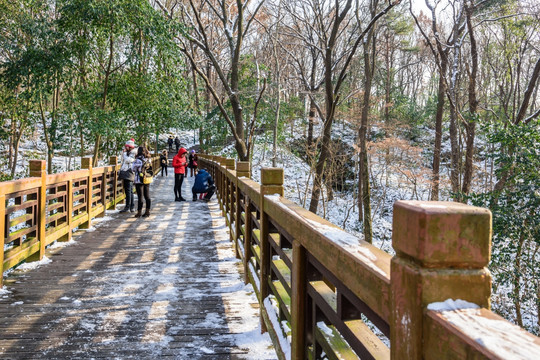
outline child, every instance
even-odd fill
[[[198,159],[198,157],[194,150],[191,150],[191,152],[189,156],[189,160],[190,176],[193,177],[195,172],[195,175],[197,175]]]

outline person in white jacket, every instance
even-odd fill
[[[133,189],[134,174],[132,170],[132,167],[137,151],[136,151],[134,139],[130,139],[125,145],[123,150],[122,157],[121,172],[128,172],[132,174],[132,177],[126,176],[123,179],[123,185],[124,191],[126,195],[126,199],[125,206],[120,212],[128,212],[126,211],[134,212],[135,209]]]

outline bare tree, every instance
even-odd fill
[[[334,121],[337,107],[340,101],[341,93],[349,67],[358,49],[365,37],[379,19],[400,1],[388,1],[383,9],[368,18],[364,28],[361,21],[356,21],[351,11],[359,3],[352,0],[342,1],[324,1],[310,0],[296,1],[288,0],[286,7],[289,14],[295,23],[293,30],[295,36],[302,40],[307,47],[319,54],[323,62],[324,110],[313,95],[312,99],[320,117],[323,121],[321,148],[315,171],[315,176],[309,209],[312,213],[317,211],[323,183],[323,174],[329,156],[332,126]],[[309,27],[314,38],[304,35],[301,29]]]

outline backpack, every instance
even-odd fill
[[[153,181],[153,177],[154,173],[152,167],[152,166],[149,160],[145,160],[141,168],[140,179],[141,177],[141,182],[144,184],[151,184]]]

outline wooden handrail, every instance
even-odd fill
[[[118,178],[119,167],[118,158],[115,156],[110,158],[110,165],[92,169],[90,158],[83,158],[81,162],[82,169],[58,174],[46,174],[44,160],[30,160],[30,178],[4,182],[0,182],[0,236],[4,250],[0,252],[0,262],[3,272],[25,261],[34,261],[43,259],[46,246],[55,241],[69,241],[75,228],[90,228],[92,218],[104,215],[106,210],[114,207],[125,198],[121,182]],[[159,156],[152,156],[152,165],[156,172],[159,165]],[[0,288],[3,281],[0,276]]]
[[[319,359],[323,351],[328,358],[397,359],[481,358],[492,359],[502,358],[490,341],[486,342],[448,320],[453,315],[465,311],[448,309],[440,312],[427,309],[430,304],[451,299],[461,299],[478,305],[473,317],[484,326],[490,326],[484,319],[495,319],[515,333],[503,337],[501,332],[486,330],[483,334],[498,334],[502,346],[512,350],[516,359],[527,359],[529,354],[540,354],[540,339],[498,317],[489,310],[491,277],[486,267],[489,261],[491,248],[491,214],[488,210],[456,203],[400,201],[394,205],[393,236],[394,257],[344,231],[338,227],[280,196],[283,176],[279,169],[261,169],[262,186],[249,178],[249,167],[236,165],[239,171],[233,170],[232,159],[199,154],[200,166],[208,169],[216,183],[218,200],[228,224],[237,255],[242,259],[246,282],[251,282],[259,300],[262,328],[269,332],[280,359]],[[526,340],[518,345],[515,339],[525,335]]]

